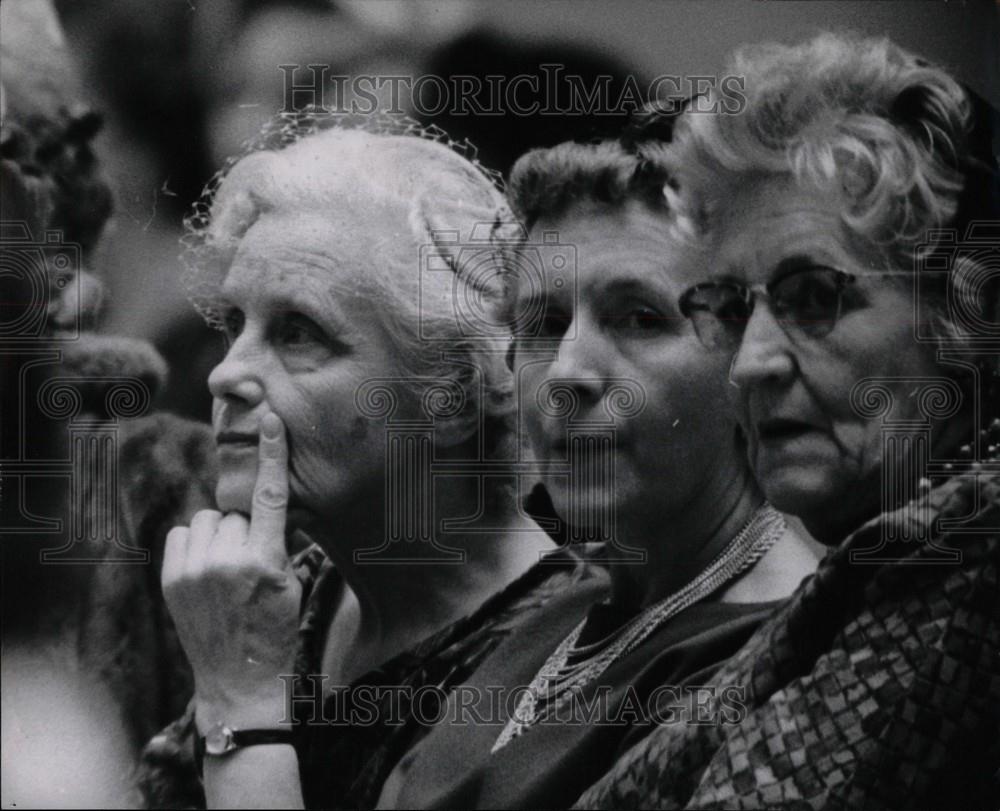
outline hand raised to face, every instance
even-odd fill
[[[288,496],[287,447],[283,423],[273,412],[260,420],[259,461],[249,520],[242,513],[204,510],[195,515],[189,527],[175,527],[167,536],[161,580],[164,596],[195,676],[196,718],[201,735],[219,721],[236,728],[274,728],[286,723],[284,683],[279,676],[293,674],[302,588],[289,562],[285,541]]]

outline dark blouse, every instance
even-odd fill
[[[710,682],[718,693],[734,687],[745,692],[747,707],[735,722],[700,725],[664,723],[625,754],[605,776],[578,799],[579,808],[822,808],[827,809],[998,808],[1000,799],[1000,474],[983,471],[953,477],[920,500],[870,521],[833,550],[781,611],[768,621]],[[920,541],[882,541],[906,536],[926,538]]]
[[[611,615],[610,605],[593,605],[593,596],[575,587],[536,612],[518,634],[504,641],[467,683],[470,694],[481,697],[469,710],[459,711],[454,697],[446,720],[404,757],[386,787],[383,802],[396,807],[435,808],[567,808],[590,783],[610,768],[621,749],[645,735],[657,718],[668,718],[743,643],[782,601],[744,604],[703,601],[684,610],[581,690],[580,696],[554,718],[530,727],[492,755],[490,750],[516,706],[521,687],[529,685],[542,664],[585,615],[588,630],[602,626],[597,635],[621,625],[628,617]],[[734,711],[738,711],[740,696],[729,696]]]
[[[306,807],[341,808],[373,808],[382,784],[402,754],[427,732],[448,692],[466,679],[515,627],[570,586],[592,603],[604,597],[608,583],[606,571],[595,560],[595,549],[559,550],[549,554],[516,581],[486,602],[473,614],[445,628],[344,688],[331,690],[309,676],[320,672],[325,634],[346,585],[317,546],[298,555],[293,563],[306,589],[299,636],[294,707],[296,746]],[[137,778],[146,807],[204,808],[204,794],[193,760],[194,722],[192,705],[183,716],[150,741],[143,753]]]

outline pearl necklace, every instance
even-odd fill
[[[545,663],[519,701],[516,710],[490,750],[493,754],[576,695],[584,685],[594,680],[614,662],[632,652],[659,627],[688,607],[701,600],[756,563],[777,541],[787,528],[784,517],[766,502],[754,514],[720,554],[702,572],[680,589],[659,602],[645,609],[607,638],[587,646],[577,647],[577,643],[586,623],[586,618],[578,624]],[[574,665],[566,664],[574,655],[578,660]]]

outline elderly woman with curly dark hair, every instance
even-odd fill
[[[717,692],[735,686],[745,690],[746,707],[736,724],[662,726],[624,755],[613,770],[580,798],[578,807],[996,807],[1000,751],[1000,470],[998,466],[998,277],[988,255],[997,243],[1000,194],[984,111],[949,75],[888,42],[824,34],[800,46],[763,45],[740,52],[728,72],[746,76],[747,108],[739,115],[692,113],[681,116],[672,145],[657,149],[677,180],[677,227],[696,237],[713,255],[702,280],[684,292],[680,304],[706,348],[731,356],[730,390],[761,488],[776,507],[799,516],[813,535],[832,548],[817,572],[710,681]]]
[[[670,126],[665,117],[619,140],[593,144],[567,143],[523,155],[511,173],[508,196],[528,232],[528,242],[510,251],[512,343],[509,358],[515,373],[522,436],[556,510],[573,538],[602,540],[611,580],[610,597],[572,588],[529,617],[467,680],[452,702],[446,720],[401,760],[379,798],[382,807],[497,808],[566,807],[610,765],[623,739],[673,712],[680,696],[694,692],[815,569],[818,556],[808,540],[763,498],[745,458],[744,445],[726,401],[725,356],[704,347],[678,308],[679,294],[702,275],[702,254],[670,235],[664,171],[640,158],[636,145]],[[457,695],[477,699],[462,712]]]

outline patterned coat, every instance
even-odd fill
[[[625,753],[612,770],[578,799],[578,808],[758,808],[763,807],[843,809],[938,808],[997,808],[1000,791],[1000,474],[975,471],[952,478],[926,495],[926,503],[879,516],[832,551],[785,608],[779,611],[712,680],[712,684],[746,687],[747,704],[741,718],[728,724],[661,726]],[[851,560],[880,545],[886,531],[914,521],[932,529],[932,543],[894,543],[881,550],[895,559],[876,563]],[[959,551],[959,560],[940,561],[942,548]]]

